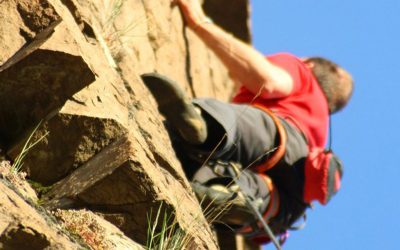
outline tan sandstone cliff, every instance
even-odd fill
[[[79,249],[88,247],[100,249],[140,249],[146,244],[149,212],[158,212],[160,206],[171,215],[188,240],[186,247],[193,249],[218,249],[218,241],[206,221],[174,152],[154,101],[140,79],[140,74],[157,71],[179,82],[190,95],[196,97],[209,96],[228,101],[233,87],[226,70],[217,58],[190,30],[186,29],[179,10],[171,7],[169,0],[0,0],[0,141],[2,158],[15,161],[35,126],[41,122],[31,141],[38,142],[24,158],[22,169],[38,192],[39,198],[29,186],[21,188],[17,183],[25,182],[15,171],[9,172],[7,161],[0,168],[0,248],[9,249]],[[250,41],[248,20],[249,10],[247,0],[206,0],[203,7],[215,21],[245,41]],[[73,238],[60,224],[70,223],[82,233],[81,225],[86,223],[98,229],[99,236],[85,230],[82,239]]]

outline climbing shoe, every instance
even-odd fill
[[[210,220],[213,222],[220,222],[233,226],[245,225],[254,220],[254,214],[248,206],[242,192],[238,190],[239,188],[235,185],[228,187],[216,184],[214,185],[208,186],[198,183],[192,183],[192,188],[200,202],[206,216]]]
[[[157,73],[151,73],[140,75],[143,81],[154,97],[158,105],[158,108],[160,112],[172,126],[172,127],[178,131],[180,136],[187,142],[194,145],[198,145],[204,143],[207,137],[207,129],[206,124],[199,111],[181,89],[177,83],[166,77]]]
[[[216,213],[212,210],[220,211],[220,217],[218,221],[231,226],[239,226],[247,225],[257,220],[256,216],[254,212],[257,211],[263,215],[270,203],[270,189],[266,180],[260,175],[248,170],[244,170],[239,163],[229,162],[218,160],[216,161],[209,161],[194,174],[191,181],[193,190],[201,204],[205,214],[212,213]],[[277,195],[274,190],[274,197]],[[275,212],[275,208],[272,212]]]

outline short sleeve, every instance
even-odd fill
[[[305,66],[303,62],[297,57],[291,54],[287,53],[280,53],[272,55],[266,57],[271,63],[281,68],[287,72],[289,73],[293,80],[293,87],[292,94],[299,92],[303,86],[302,85],[303,81],[302,80],[302,73],[304,69]]]

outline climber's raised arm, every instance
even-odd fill
[[[293,88],[293,81],[290,75],[283,69],[270,63],[264,56],[252,47],[237,39],[216,25],[209,22],[200,5],[198,0],[172,0],[173,3],[178,4],[189,28],[191,28],[204,42],[209,48],[213,50],[222,61],[228,69],[231,76],[242,84],[256,95],[263,87],[263,97],[274,98],[284,97],[290,94]]]

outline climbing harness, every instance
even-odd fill
[[[267,159],[264,163],[259,165],[254,168],[258,173],[264,173],[274,167],[281,159],[284,156],[286,149],[287,136],[284,128],[281,122],[278,117],[274,114],[274,112],[267,108],[261,105],[257,104],[253,104],[253,106],[259,109],[260,109],[269,115],[273,121],[276,127],[278,136],[279,136],[279,144],[276,148],[276,149],[271,156],[267,158]]]

